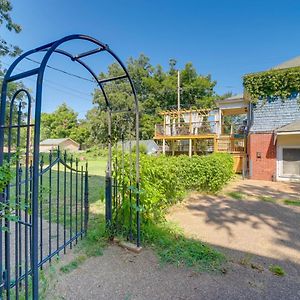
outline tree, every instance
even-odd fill
[[[10,12],[11,14],[12,8],[11,1],[7,0],[0,0],[0,27],[5,26],[7,30],[12,31],[18,34],[21,30],[21,26],[15,23],[14,22],[11,17]],[[21,49],[17,46],[9,44],[9,43],[0,36],[0,56],[8,55],[15,56],[20,54],[21,53]]]
[[[14,31],[15,33],[19,33],[21,30],[21,26],[15,23],[12,19],[10,15],[12,8],[11,1],[7,0],[0,0],[0,25],[1,31],[4,25],[6,29],[10,31]],[[0,36],[0,57],[3,56],[8,55],[15,56],[20,54],[21,52],[20,48],[18,46],[14,46],[10,44]],[[24,87],[22,83],[13,82],[8,85],[8,89],[7,94],[9,100],[15,92],[17,90]],[[1,79],[4,75],[4,71],[1,68],[1,61],[0,64],[0,75]],[[2,87],[2,78],[0,81],[0,91]]]
[[[43,113],[41,117],[42,127],[41,134],[42,138],[63,138],[70,137],[71,133],[77,125],[78,121],[77,120],[77,114],[74,110],[70,108],[64,103],[58,107],[53,113]]]
[[[0,0],[0,28],[2,29],[3,25],[8,30],[17,33],[21,32],[21,27],[13,21],[10,15],[12,8],[11,1],[7,0]],[[0,57],[7,55],[14,56],[18,55],[22,52],[18,46],[14,46],[10,44],[0,36]],[[9,110],[10,100],[15,92],[21,88],[25,88],[22,82],[11,82],[7,88],[7,113]],[[4,75],[4,71],[2,70],[1,61],[0,63],[0,92],[2,89],[2,79]],[[17,116],[17,105],[14,109],[13,119],[14,117],[13,124],[16,124]],[[21,100],[24,95],[20,94],[17,100]],[[8,123],[9,112],[5,115]]]
[[[152,66],[148,57],[142,54],[136,59],[130,57],[127,63],[127,67],[135,86],[140,106],[140,137],[144,139],[149,139],[153,138],[155,123],[160,122],[159,111],[169,109],[176,106],[177,100],[177,80],[176,59],[170,59],[168,71],[164,71],[161,65]],[[182,88],[181,101],[183,107],[209,108],[213,106],[215,97],[214,88],[216,82],[211,79],[210,75],[204,76],[198,74],[192,63],[187,63],[181,73],[181,86]],[[93,137],[98,141],[107,142],[107,116],[104,111],[106,107],[102,92],[96,89],[94,93],[94,104],[98,105],[99,109],[93,108],[88,115],[88,122],[90,123],[91,137]],[[134,109],[134,104],[130,86],[123,80],[119,80],[114,82],[106,83],[105,90],[111,102],[111,106],[112,110],[125,110],[129,108]],[[112,131],[113,135],[113,139],[120,139],[126,123],[126,114],[113,114]],[[98,78],[105,78],[117,76],[123,74],[123,71],[118,64],[113,64],[109,66],[107,73],[101,73]],[[130,127],[134,128],[133,123]],[[123,125],[123,129],[119,126]]]

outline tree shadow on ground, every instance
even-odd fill
[[[206,224],[214,225],[216,230],[225,229],[229,237],[234,237],[235,233],[235,227],[241,224],[245,224],[259,231],[263,227],[275,233],[272,242],[275,246],[282,247],[286,247],[293,251],[296,251],[300,256],[300,208],[289,206],[282,204],[246,198],[241,200],[232,199],[228,196],[202,195],[196,194],[191,196],[186,205],[187,209],[194,215],[204,218]],[[251,190],[251,194],[255,193],[259,195],[269,196],[282,199],[282,193],[276,190],[266,186],[255,187],[244,183],[234,190],[247,193]],[[286,198],[299,197],[299,184],[291,185],[293,193],[286,193]],[[246,232],[243,234],[250,234]]]
[[[300,183],[296,183],[272,182],[266,182],[262,181],[258,183],[256,181],[248,180],[243,181],[239,181],[237,186],[236,186],[231,190],[234,191],[245,193],[250,196],[262,196],[271,197],[275,199],[289,199],[300,200]]]

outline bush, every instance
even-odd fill
[[[140,170],[141,184],[140,191],[142,218],[145,223],[153,221],[157,222],[163,220],[166,212],[166,209],[183,198],[187,191],[195,190],[214,193],[220,190],[233,176],[233,159],[230,154],[215,153],[207,156],[194,156],[191,158],[187,156],[170,157],[162,156],[151,156],[141,155],[140,162]],[[125,179],[125,186],[130,186],[130,176],[132,176],[134,181],[134,174],[130,173],[129,155],[125,157],[125,174],[127,175]],[[125,199],[123,203],[124,215],[128,214],[129,202],[129,190],[125,195]]]
[[[108,149],[103,147],[94,146],[84,151],[86,152],[81,153],[81,156],[85,156],[87,158],[93,159],[101,157],[107,157],[108,153]]]
[[[139,152],[142,154],[147,154],[147,146],[143,144],[139,144]],[[135,153],[136,151],[136,146],[135,144],[132,148],[132,152]]]

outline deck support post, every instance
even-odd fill
[[[164,156],[165,154],[165,150],[166,146],[165,139],[163,139],[162,150]]]
[[[172,146],[172,156],[176,155],[175,154],[175,144],[173,139],[171,143],[173,144],[171,144]]]
[[[215,135],[214,140],[214,152],[218,152],[218,148],[219,148],[217,137]]]
[[[192,155],[192,139],[189,139],[189,157],[193,156]]]

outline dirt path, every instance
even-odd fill
[[[213,196],[209,195],[193,194],[181,205],[173,208],[168,218],[181,226],[187,234],[214,245],[225,248],[281,260],[284,262],[300,263],[300,207],[283,205],[279,200],[278,203],[271,202],[270,198],[265,198],[267,201],[260,200],[256,197],[274,197],[271,199],[296,199],[300,200],[300,185],[290,185],[282,183],[255,181],[246,180],[248,181],[236,181],[223,192],[221,196]],[[242,192],[244,198],[240,200],[231,198],[228,193],[233,192]]]
[[[299,185],[286,185],[282,184],[244,181],[233,183],[224,193],[240,190],[251,195],[242,200],[231,199],[227,196],[217,197],[194,194],[185,203],[173,209],[169,218],[182,226],[187,234],[208,242],[227,254],[229,260],[224,266],[224,274],[208,273],[197,273],[192,270],[170,265],[160,265],[159,261],[152,249],[145,249],[139,254],[133,254],[114,245],[108,247],[104,252],[103,256],[90,258],[77,268],[68,274],[57,273],[56,280],[52,283],[48,291],[47,299],[150,299],[260,299],[300,299],[300,255],[299,251],[300,235],[300,209],[271,202],[257,200],[257,195],[266,194],[284,198],[294,199],[298,197]],[[269,271],[270,264],[277,264],[283,267],[286,272],[286,276],[280,277],[273,274]]]
[[[299,299],[300,295],[299,288],[300,284],[299,280],[291,277],[276,277],[267,270],[261,272],[250,267],[228,262],[226,267],[228,271],[224,274],[197,273],[190,270],[169,265],[161,266],[152,250],[145,250],[140,254],[132,254],[116,246],[111,246],[105,251],[103,256],[91,258],[74,271],[57,279],[56,285],[49,292],[48,299],[114,299],[118,300],[141,299],[147,299],[151,300],[160,299],[245,299]]]

